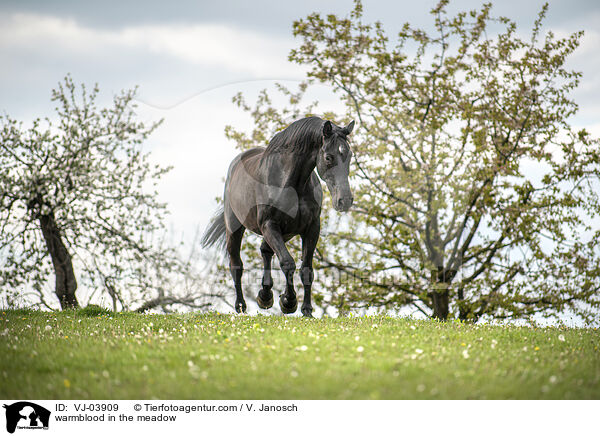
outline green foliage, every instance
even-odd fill
[[[345,104],[347,112],[334,118],[360,121],[351,143],[356,158],[352,165],[355,205],[347,219],[325,209],[323,227],[331,230],[317,252],[318,269],[344,276],[342,283],[323,292],[320,302],[344,310],[366,306],[396,309],[405,306],[442,319],[523,318],[535,314],[553,317],[568,310],[591,322],[600,320],[600,252],[595,242],[600,238],[599,143],[584,130],[576,132],[567,122],[578,108],[568,95],[578,84],[581,74],[565,68],[566,59],[576,49],[583,32],[560,38],[541,29],[547,6],[540,11],[529,37],[524,39],[511,19],[491,16],[491,3],[481,9],[450,16],[446,12],[447,1],[441,1],[431,12],[436,29],[431,33],[406,23],[393,41],[385,34],[382,23],[362,23],[362,6],[359,0],[348,18],[312,14],[294,23],[294,34],[302,43],[290,53],[289,60],[308,68],[308,77],[296,94],[281,88],[289,98],[289,107],[279,112],[265,91],[252,109],[239,95],[233,101],[252,115],[257,126],[251,134],[243,134],[229,127],[226,134],[242,148],[265,144],[264,133],[280,126],[290,115],[302,116],[315,110],[315,104],[301,110],[301,97],[309,87],[319,83],[329,86]],[[254,256],[254,247],[246,255]]]
[[[0,314],[0,397],[5,398],[119,399],[159,398],[164,399],[460,399],[600,399],[600,344],[597,329],[583,329],[500,326],[394,318],[384,316],[328,318],[310,320],[292,317],[251,317],[213,314],[146,315],[123,313],[82,316],[78,311],[48,312],[7,311]]]

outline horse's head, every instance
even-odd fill
[[[353,202],[353,197],[349,183],[349,169],[352,153],[347,141],[347,136],[351,133],[354,126],[354,120],[347,127],[338,127],[329,121],[325,121],[323,128],[323,142],[317,157],[316,169],[321,179],[325,181],[331,194],[334,208],[338,211],[348,211]]]

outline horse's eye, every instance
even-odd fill
[[[328,166],[331,166],[334,162],[334,156],[331,154],[326,154],[325,156],[325,160]]]

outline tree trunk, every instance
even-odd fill
[[[60,302],[61,309],[74,308],[80,307],[75,295],[77,284],[73,269],[71,256],[68,251],[61,237],[60,230],[57,226],[55,220],[54,216],[51,212],[49,215],[41,215],[39,218],[41,228],[55,271],[55,292]]]
[[[448,291],[439,289],[433,291],[433,307],[434,311],[433,313],[433,317],[440,320],[447,320],[449,312],[449,300]]]
[[[440,267],[436,270],[431,270],[432,293],[433,313],[433,317],[440,320],[447,320],[449,313],[449,285],[457,271],[452,270],[447,271]]]

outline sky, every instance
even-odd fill
[[[292,22],[313,12],[348,15],[353,6],[352,0],[285,2],[265,1],[224,1],[137,2],[126,0],[96,2],[64,1],[24,1],[3,0],[0,4],[0,111],[27,123],[35,118],[52,115],[51,90],[68,73],[79,83],[98,84],[106,102],[122,89],[138,86],[139,117],[146,120],[164,119],[164,123],[149,140],[147,146],[156,162],[174,167],[160,185],[161,200],[168,202],[170,213],[169,224],[176,235],[191,239],[197,227],[205,228],[216,206],[215,198],[222,194],[224,177],[230,161],[237,153],[234,143],[224,138],[225,125],[248,131],[252,126],[250,118],[231,102],[232,96],[241,90],[251,103],[258,91],[277,82],[292,86],[304,78],[304,70],[286,61],[289,51],[300,44],[292,35]],[[586,31],[581,46],[569,62],[569,66],[584,73],[581,85],[572,95],[581,107],[571,123],[600,135],[600,67],[600,5],[595,1],[573,0],[551,0],[544,28],[562,36],[580,30]],[[415,26],[432,27],[429,11],[435,2],[364,0],[364,22],[381,21],[390,35],[397,31],[406,20]],[[511,17],[525,30],[530,28],[543,1],[495,1],[494,14]],[[451,2],[450,12],[482,7],[482,1],[461,0]],[[340,107],[323,86],[321,110]]]

